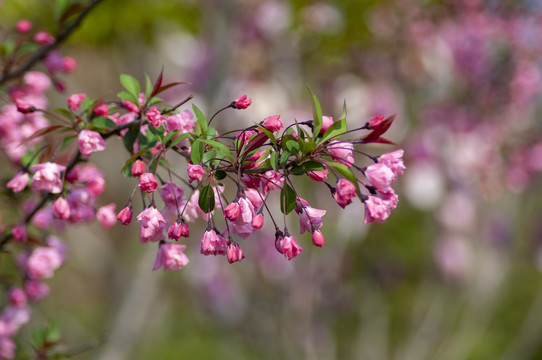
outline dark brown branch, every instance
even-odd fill
[[[0,85],[1,85],[10,80],[18,77],[27,71],[35,65],[35,63],[43,59],[45,55],[60,46],[71,34],[74,31],[79,27],[83,20],[95,6],[99,4],[102,0],[92,0],[90,3],[69,26],[60,31],[55,40],[55,42],[50,45],[43,47],[31,56],[28,60],[12,71],[4,74],[0,77]]]

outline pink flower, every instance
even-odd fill
[[[232,202],[228,204],[224,210],[224,214],[225,218],[229,220],[234,222],[235,221],[239,218],[240,214],[240,206],[238,202]]]
[[[29,257],[26,264],[28,275],[31,279],[37,280],[45,278],[51,278],[53,275],[55,270],[59,268],[62,263],[63,259],[62,255],[57,248],[50,247],[40,247],[35,249]]]
[[[116,204],[112,203],[111,204],[104,206],[100,207],[97,211],[96,214],[96,218],[105,229],[108,229],[115,225],[117,218],[115,210],[116,210]]]
[[[134,113],[139,113],[139,109],[138,105],[134,104],[134,103],[123,99],[121,102],[122,106],[124,106],[129,112]]]
[[[27,114],[35,112],[37,109],[31,104],[19,99],[15,99],[16,107],[17,107],[17,111],[21,113],[22,114]]]
[[[27,296],[29,300],[34,302],[42,299],[48,295],[50,291],[48,286],[40,281],[34,280],[28,280],[25,284],[25,291]]]
[[[388,153],[383,154],[378,158],[378,162],[387,166],[392,170],[395,175],[402,174],[406,168],[403,162],[402,158],[404,153],[404,149],[398,149],[398,150]]]
[[[164,239],[164,232],[166,224],[166,221],[161,213],[153,206],[151,206],[142,211],[137,217],[137,221],[141,222],[140,239],[141,243],[145,243],[149,241],[156,242]]]
[[[190,235],[189,227],[187,223],[182,222],[180,227],[181,231],[181,237],[189,237]]]
[[[0,359],[13,359],[15,356],[16,345],[14,341],[8,336],[0,336]]]
[[[25,33],[29,32],[32,28],[32,24],[29,20],[25,19],[21,19],[21,20],[17,22],[16,27],[17,32],[21,33]]]
[[[245,109],[251,105],[251,99],[247,98],[247,95],[243,95],[235,100],[233,103],[233,107],[236,109]]]
[[[368,122],[369,129],[371,129],[379,126],[384,121],[384,117],[382,115],[378,115],[374,117]]]
[[[189,263],[189,259],[184,253],[186,246],[177,244],[165,243],[160,244],[156,259],[153,267],[153,271],[158,269],[162,267],[164,271],[169,270],[175,271],[181,269]]]
[[[236,138],[240,141],[245,145],[246,145],[249,143],[250,139],[251,136],[257,134],[257,132],[253,130],[249,130],[247,131],[241,131],[236,134]]]
[[[107,117],[109,114],[109,106],[106,104],[102,102],[101,102],[93,109],[93,113],[96,115],[104,117]]]
[[[344,208],[352,202],[351,199],[356,196],[356,188],[354,184],[350,181],[342,178],[337,182],[335,194],[333,196],[337,203],[343,208]]]
[[[225,255],[227,250],[228,242],[225,238],[217,234],[214,230],[210,229],[210,230],[205,231],[201,241],[201,246],[200,250],[201,254],[206,255]]]
[[[313,180],[321,182],[325,182],[326,178],[327,180],[328,170],[326,169],[322,170],[318,170],[312,171],[307,172],[307,175]]]
[[[310,207],[307,201],[301,198],[299,198],[296,204],[295,211],[299,214],[300,228],[300,234],[303,234],[306,230],[312,233],[322,227],[323,223],[322,217],[326,214],[326,210],[322,210]]]
[[[77,111],[77,110],[86,97],[86,94],[82,93],[80,94],[73,94],[67,98],[67,102],[69,107],[72,111]]]
[[[275,245],[278,251],[285,256],[288,260],[292,259],[303,252],[303,249],[298,245],[297,240],[286,232],[286,236],[281,236],[277,238]]]
[[[313,232],[312,237],[312,241],[314,245],[318,247],[322,247],[325,243],[325,239],[321,231],[319,230],[317,230]]]
[[[202,181],[204,173],[204,170],[202,166],[198,164],[190,164],[189,162],[187,169],[188,174],[190,183],[195,180]]]
[[[63,63],[63,69],[65,73],[70,73],[74,71],[77,65],[77,63],[75,59],[70,57],[63,57],[62,61]]]
[[[263,185],[264,183],[263,191],[265,195],[270,191],[273,190],[280,188],[282,184],[284,181],[284,179],[281,174],[273,170],[268,170],[270,171],[266,171],[264,178],[262,180]]]
[[[328,116],[322,116],[322,126],[319,134],[324,134],[331,125],[333,125],[334,121],[332,117]]]
[[[8,290],[8,299],[11,306],[18,307],[25,306],[27,302],[27,297],[25,292],[22,288],[18,287],[14,287]]]
[[[152,173],[143,173],[140,177],[139,183],[138,185],[143,192],[150,193],[154,192],[157,189],[158,185],[156,179]]]
[[[12,235],[16,241],[21,242],[26,242],[27,240],[27,236],[26,229],[24,225],[16,225],[12,230]]]
[[[391,183],[396,177],[393,171],[387,166],[381,163],[376,163],[368,166],[365,171],[365,175],[372,186],[373,186],[378,190],[384,193],[392,191]]]
[[[251,225],[255,230],[259,230],[263,225],[264,222],[262,214],[258,214],[254,216],[253,216]]]
[[[38,93],[42,93],[49,89],[51,85],[51,81],[49,77],[45,74],[39,71],[28,71],[24,76],[24,81],[25,85],[29,87],[33,92]]]
[[[261,195],[258,190],[257,190],[253,188],[249,188],[244,190],[244,194],[246,198],[250,201],[253,206],[255,211],[259,210],[263,204],[263,200]]]
[[[53,44],[55,40],[53,36],[49,33],[45,31],[42,31],[35,34],[34,39],[35,42],[41,45],[49,45]]]
[[[271,116],[264,119],[261,124],[262,126],[271,132],[275,132],[281,130],[283,127],[283,125],[279,119],[281,115],[274,115],[276,116]]]
[[[42,163],[31,166],[31,171],[35,171],[32,181],[32,188],[35,190],[44,190],[51,193],[59,193],[62,191],[62,187],[61,172],[65,171],[66,167],[55,163],[47,162],[46,163]]]
[[[82,155],[87,158],[94,152],[101,151],[105,150],[106,146],[106,142],[105,141],[100,134],[94,131],[88,130],[82,130],[78,136],[78,141],[79,149]]]
[[[235,262],[239,262],[243,260],[242,259],[246,258],[238,244],[231,243],[233,244],[228,245],[227,252],[227,258],[229,263],[231,264]]]
[[[131,223],[132,217],[132,212],[130,207],[125,207],[118,213],[117,218],[123,225],[128,225]]]
[[[59,197],[53,202],[52,209],[52,213],[54,218],[63,219],[68,219],[70,216],[70,209],[68,201],[64,198],[63,197]]]
[[[169,227],[168,232],[168,238],[172,239],[177,240],[181,237],[181,233],[182,229],[181,224],[177,222],[175,222]]]
[[[166,119],[160,112],[157,108],[153,106],[153,107],[146,112],[146,116],[150,124],[155,127],[159,127]]]
[[[7,184],[6,186],[12,190],[14,192],[19,192],[25,189],[28,184],[29,178],[29,174],[26,172],[18,172]]]
[[[193,120],[193,115],[188,109],[182,112],[168,117],[166,121],[166,127],[168,131],[180,130],[180,134],[191,132],[194,130],[195,124]]]
[[[131,170],[132,176],[137,177],[141,176],[144,173],[145,169],[145,163],[141,160],[138,159],[133,162]]]
[[[351,167],[354,162],[353,149],[353,144],[348,142],[340,142],[335,140],[330,143],[328,147],[328,151],[329,155],[333,158],[333,160],[339,163],[346,165],[347,167]]]
[[[180,206],[182,201],[183,193],[184,195],[184,190],[174,183],[168,182],[162,186],[160,190],[160,194],[164,202],[168,206]]]
[[[372,223],[376,221],[383,223],[389,217],[391,210],[389,205],[385,201],[378,197],[374,196],[368,196],[364,203],[366,208],[365,215],[364,224],[368,224]]]

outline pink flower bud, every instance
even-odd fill
[[[141,176],[144,173],[145,169],[145,163],[141,160],[138,159],[133,162],[131,170],[132,176],[137,177]]]
[[[96,214],[96,218],[105,229],[108,229],[115,225],[117,218],[115,211],[116,209],[116,204],[113,203],[108,205],[100,207],[97,211]]]
[[[206,231],[203,236],[201,240],[201,246],[200,250],[201,254],[206,255],[225,255],[227,250],[228,242],[225,238],[219,235],[212,229]]]
[[[271,116],[266,118],[262,121],[261,125],[271,132],[275,132],[281,130],[283,127],[283,125],[279,119],[281,115],[274,115],[276,116]]]
[[[195,180],[202,181],[203,177],[204,171],[202,166],[198,164],[194,165],[195,164],[188,164],[187,170],[189,178],[190,183]]]
[[[326,178],[327,180],[328,170],[326,169],[322,170],[318,170],[312,171],[307,172],[307,175],[313,180],[321,182],[325,182]]]
[[[255,230],[259,230],[263,225],[264,221],[263,216],[263,214],[258,214],[254,216],[253,216],[251,224],[252,226]]]
[[[155,127],[159,127],[165,120],[166,122],[166,117],[163,116],[157,108],[153,106],[153,107],[146,112],[146,116],[150,124]]]
[[[131,208],[127,207],[125,207],[118,213],[117,218],[123,225],[128,225],[131,223],[132,217],[132,213]]]
[[[312,235],[312,241],[314,245],[318,247],[322,247],[325,243],[325,240],[323,235],[321,231],[320,230],[316,230]]]
[[[14,192],[19,192],[23,190],[28,184],[29,178],[29,174],[25,172],[19,172],[8,182],[6,186],[12,190]]]
[[[382,115],[378,115],[374,117],[368,122],[369,129],[377,127],[384,121],[384,117]]]
[[[164,243],[159,246],[159,248],[153,269],[153,271],[158,269],[162,267],[164,271],[169,270],[175,271],[181,269],[189,263],[189,259],[184,253],[186,246],[182,245],[168,243]]]
[[[21,33],[25,33],[29,32],[32,28],[32,24],[29,20],[25,19],[21,19],[16,25],[16,28],[17,32]]]
[[[183,222],[180,226],[181,232],[181,237],[188,237],[190,236],[189,225]]]
[[[157,188],[158,184],[153,174],[151,173],[145,173],[140,176],[140,180],[138,185],[141,189],[143,192],[150,193],[154,192]]]
[[[23,114],[27,114],[35,112],[37,110],[34,106],[19,99],[15,99],[16,107],[17,107],[17,111]]]
[[[138,113],[139,113],[139,109],[138,105],[134,104],[134,103],[123,99],[122,101],[121,99],[122,106],[124,106],[129,112]]]
[[[74,71],[77,65],[77,63],[75,59],[70,57],[63,57],[62,59],[63,67],[63,71],[66,73],[70,73]]]
[[[16,307],[20,307],[25,306],[27,302],[27,298],[26,294],[22,288],[16,287],[14,287],[8,290],[8,297],[10,305]]]
[[[238,244],[231,243],[233,244],[228,245],[227,252],[227,258],[229,263],[239,262],[243,260],[242,259],[246,258]]]
[[[77,111],[79,107],[86,97],[86,94],[72,94],[71,96],[67,98],[67,101],[68,105],[72,111]]]
[[[177,222],[175,222],[169,227],[168,232],[168,237],[171,239],[178,240],[181,236],[181,224],[180,224]]]
[[[247,95],[243,95],[235,100],[234,103],[233,107],[237,109],[245,109],[251,105],[251,99],[247,98]]]
[[[329,154],[333,159],[335,161],[342,164],[346,165],[347,167],[351,167],[354,162],[353,149],[354,147],[352,143],[348,142],[341,142],[334,140],[329,144],[327,149]]]
[[[109,106],[106,104],[102,102],[96,106],[93,110],[93,113],[96,115],[106,117],[109,115]]]
[[[405,151],[401,149],[388,153],[383,154],[378,158],[378,162],[387,166],[392,170],[395,175],[402,174],[406,168],[404,164],[402,158]]]
[[[336,191],[333,196],[337,203],[343,208],[344,208],[352,202],[351,199],[356,196],[356,188],[354,184],[350,181],[345,179],[339,179],[336,186]]]
[[[53,44],[55,40],[53,36],[49,33],[45,31],[43,31],[35,34],[34,39],[35,42],[41,45],[49,45]]]
[[[19,242],[26,242],[27,240],[27,236],[26,229],[24,225],[16,225],[12,230],[12,235],[15,240]]]
[[[334,121],[332,117],[328,116],[322,116],[322,126],[319,134],[324,134],[331,125],[333,125]]]
[[[276,240],[275,245],[278,251],[282,254],[289,260],[293,259],[293,258],[302,253],[303,249],[299,246],[296,239],[292,235],[287,234],[286,236],[279,236]]]
[[[233,222],[237,220],[239,217],[241,210],[240,212],[240,207],[238,202],[232,202],[228,204],[224,210],[224,214],[225,218]]]
[[[365,175],[372,186],[373,186],[378,190],[384,193],[392,191],[391,183],[396,177],[392,170],[387,166],[381,163],[376,163],[368,166],[365,171]]]
[[[82,130],[78,136],[78,141],[79,149],[82,155],[87,158],[94,152],[101,151],[105,150],[106,146],[106,142],[105,141],[100,134],[94,131],[88,130]]]
[[[140,239],[141,243],[145,243],[149,241],[156,242],[164,239],[164,232],[166,224],[166,221],[162,214],[153,206],[151,206],[142,211],[137,217],[137,221],[141,222]]]
[[[53,202],[52,209],[52,213],[54,218],[63,219],[69,219],[70,215],[70,207],[68,202],[65,198],[61,197],[59,197]]]

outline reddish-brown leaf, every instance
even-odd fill
[[[30,141],[34,139],[54,131],[62,128],[66,128],[66,126],[62,125],[51,125],[53,126],[46,127],[39,130],[33,134],[22,141],[18,146],[21,146]]]

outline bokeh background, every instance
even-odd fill
[[[199,237],[205,224],[191,229],[192,236],[187,242],[190,265],[178,272],[151,272],[156,248],[138,243],[138,225],[103,230],[98,224],[72,229],[60,235],[69,245],[69,259],[51,282],[52,295],[38,305],[20,340],[23,346],[31,328],[58,320],[66,348],[81,347],[80,359],[406,359],[542,359],[542,183],[541,90],[542,68],[542,2],[538,0],[353,0],[349,1],[187,0],[107,0],[100,4],[64,47],[63,53],[78,60],[78,70],[68,78],[66,94],[51,93],[53,107],[64,106],[67,94],[85,92],[92,98],[112,99],[120,89],[119,74],[128,73],[143,81],[145,73],[155,79],[163,67],[166,80],[191,82],[164,93],[170,104],[191,94],[204,113],[211,113],[246,93],[254,103],[248,110],[225,113],[216,122],[220,133],[279,113],[284,123],[312,118],[306,83],[321,100],[325,114],[337,117],[346,100],[350,127],[362,125],[374,115],[399,115],[387,137],[405,149],[406,172],[398,183],[399,205],[385,224],[363,225],[363,205],[353,204],[343,211],[318,184],[300,182],[301,193],[314,207],[328,209],[322,229],[327,241],[323,249],[311,247],[309,236],[298,237],[305,252],[290,262],[275,251],[273,230],[240,243],[248,259],[230,266],[224,259],[199,256]],[[107,152],[92,155],[106,175],[107,189],[98,201],[124,207],[134,182],[119,175],[127,156],[120,141],[112,141]],[[53,28],[52,0],[5,0],[0,3],[0,23],[9,27],[22,17],[33,20],[36,27]],[[374,154],[391,151],[394,147],[380,145],[367,148]],[[289,225],[295,235],[298,221],[293,215]],[[176,165],[182,173],[187,164],[180,160]]]

